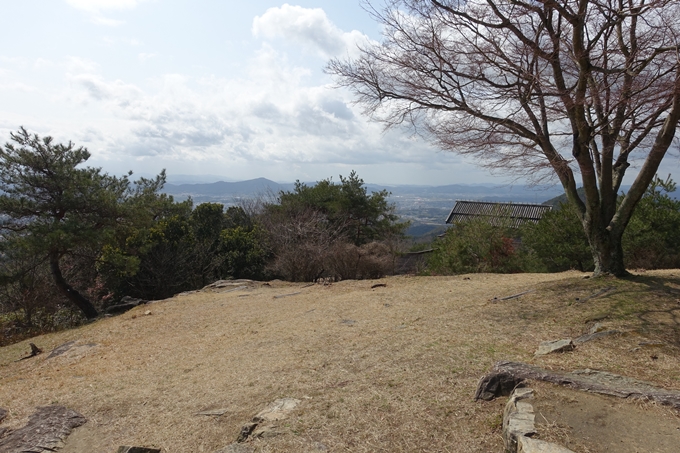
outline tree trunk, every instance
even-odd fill
[[[68,284],[63,277],[59,265],[59,255],[53,252],[50,256],[50,268],[56,284],[60,291],[72,302],[77,306],[88,319],[92,319],[98,316],[97,310],[91,302]]]
[[[592,251],[595,266],[594,277],[610,275],[617,277],[624,277],[629,275],[625,268],[623,250],[621,237],[606,230],[604,231],[592,231],[588,234],[590,246]]]

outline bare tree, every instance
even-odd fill
[[[339,84],[350,88],[369,116],[389,127],[406,123],[442,149],[473,156],[484,166],[536,179],[551,174],[558,177],[568,197],[577,210],[596,263],[595,274],[625,275],[621,238],[635,208],[672,143],[680,117],[680,3],[676,0],[388,0],[386,8],[380,12],[368,4],[368,8],[384,27],[384,42],[364,46],[358,59],[332,60],[326,70],[337,77]],[[622,180],[633,159],[642,161],[638,175],[620,204],[616,203]],[[585,190],[585,202],[577,195],[577,173]]]

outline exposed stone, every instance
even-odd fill
[[[259,424],[255,422],[251,422],[242,426],[241,430],[236,440],[237,443],[245,442],[258,425]]]
[[[143,447],[129,446],[120,446],[117,451],[117,453],[161,453],[161,449]]]
[[[80,344],[76,341],[70,341],[57,347],[51,352],[47,359],[50,359],[62,355],[66,354],[70,355],[72,351],[83,348],[90,348],[98,345],[95,343]]]
[[[524,436],[519,438],[518,444],[517,453],[574,453],[573,451],[556,444]]]
[[[479,400],[490,401],[501,396],[507,396],[511,394],[515,388],[522,384],[523,379],[519,379],[508,373],[500,372],[498,373],[491,373],[481,378],[478,384],[477,390],[474,397],[475,400]]]
[[[76,340],[72,340],[59,346],[54,349],[53,350],[47,358],[49,359],[63,354],[76,344]]]
[[[215,453],[254,453],[254,447],[238,443],[233,443],[219,450],[215,451]]]
[[[503,418],[503,429],[502,436],[504,441],[505,451],[508,453],[574,453],[569,450],[556,444],[534,439],[530,437],[536,434],[534,409],[530,401],[534,395],[533,390],[529,388],[520,388],[513,391],[505,407]]]
[[[250,436],[252,438],[261,438],[263,439],[275,437],[283,433],[283,432],[278,425],[266,423],[267,424],[259,424],[253,431]]]
[[[245,424],[242,428],[237,439],[239,443],[245,442],[249,437],[258,438],[267,438],[276,436],[283,433],[275,422],[285,419],[291,411],[295,409],[301,400],[290,398],[284,398],[276,400],[268,405],[268,406],[253,417],[253,422]]]
[[[527,435],[533,435],[536,433],[534,421],[535,417],[532,404],[527,401],[522,401],[533,398],[533,390],[528,388],[523,388],[514,390],[505,407],[503,418],[503,434],[504,444],[507,452],[516,452],[518,447],[518,438]]]
[[[588,331],[587,334],[592,334],[604,331],[605,329],[602,325],[601,323],[597,322],[595,323],[594,323]]]
[[[295,409],[300,402],[300,400],[292,398],[281,398],[283,399],[278,399],[271,403],[263,410],[256,415],[253,420],[257,422],[269,422],[283,420]]]
[[[120,314],[128,311],[138,306],[138,304],[132,303],[127,303],[123,304],[118,304],[108,307],[105,311],[106,314]]]
[[[52,452],[63,447],[64,441],[74,428],[81,426],[88,421],[80,414],[63,406],[55,406],[38,407],[34,414],[30,416],[27,424],[23,427],[13,431],[0,440],[0,453],[14,453],[19,452],[42,453]]]
[[[571,339],[561,339],[563,340],[547,341],[543,342],[539,344],[539,348],[535,353],[535,355],[544,355],[552,353],[559,353],[564,352],[571,351],[576,347]]]
[[[205,286],[203,289],[218,289],[228,287],[241,286],[244,284],[248,284],[252,283],[252,280],[244,279],[236,279],[234,280],[219,280],[211,284]]]
[[[5,419],[8,414],[8,411],[6,409],[2,408],[0,408],[0,422],[1,422]]]

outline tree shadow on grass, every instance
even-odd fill
[[[642,275],[631,278],[635,283],[642,284],[647,288],[645,306],[634,315],[642,324],[642,328],[661,336],[668,342],[680,348],[680,276],[646,276]]]

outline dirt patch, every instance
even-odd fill
[[[618,398],[571,390],[549,384],[533,385],[535,397],[532,401],[536,416],[536,426],[541,438],[560,444],[577,452],[604,453],[608,452],[627,453],[653,452],[658,453],[676,453],[680,445],[680,418],[677,412],[655,404],[624,400]]]
[[[668,271],[652,273],[627,281],[582,279],[583,274],[573,272],[561,274],[475,275],[449,277],[403,277],[312,286],[273,282],[269,284],[243,283],[245,287],[196,292],[136,308],[124,314],[75,329],[30,339],[47,353],[16,363],[29,349],[27,341],[0,349],[0,400],[10,413],[2,426],[20,427],[36,407],[58,403],[76,410],[89,420],[68,439],[64,453],[115,451],[120,444],[162,448],[164,452],[212,452],[235,441],[243,425],[275,399],[294,398],[302,401],[281,427],[283,435],[249,442],[257,452],[342,452],[501,452],[500,426],[505,398],[490,402],[473,402],[477,381],[498,360],[520,361],[564,369],[600,369],[622,374],[670,388],[680,388],[680,328],[672,316],[680,298],[675,273]],[[625,333],[586,343],[569,353],[535,358],[533,354],[540,341],[578,337],[595,321]],[[48,352],[70,341],[84,346],[48,360]],[[582,303],[582,299],[613,285],[613,290]],[[226,410],[222,415],[208,416],[195,414],[217,408]],[[498,299],[531,290],[522,296],[502,301]],[[671,313],[659,323],[657,313]],[[387,283],[386,287],[370,288],[377,283]],[[639,343],[660,344],[652,349]]]

